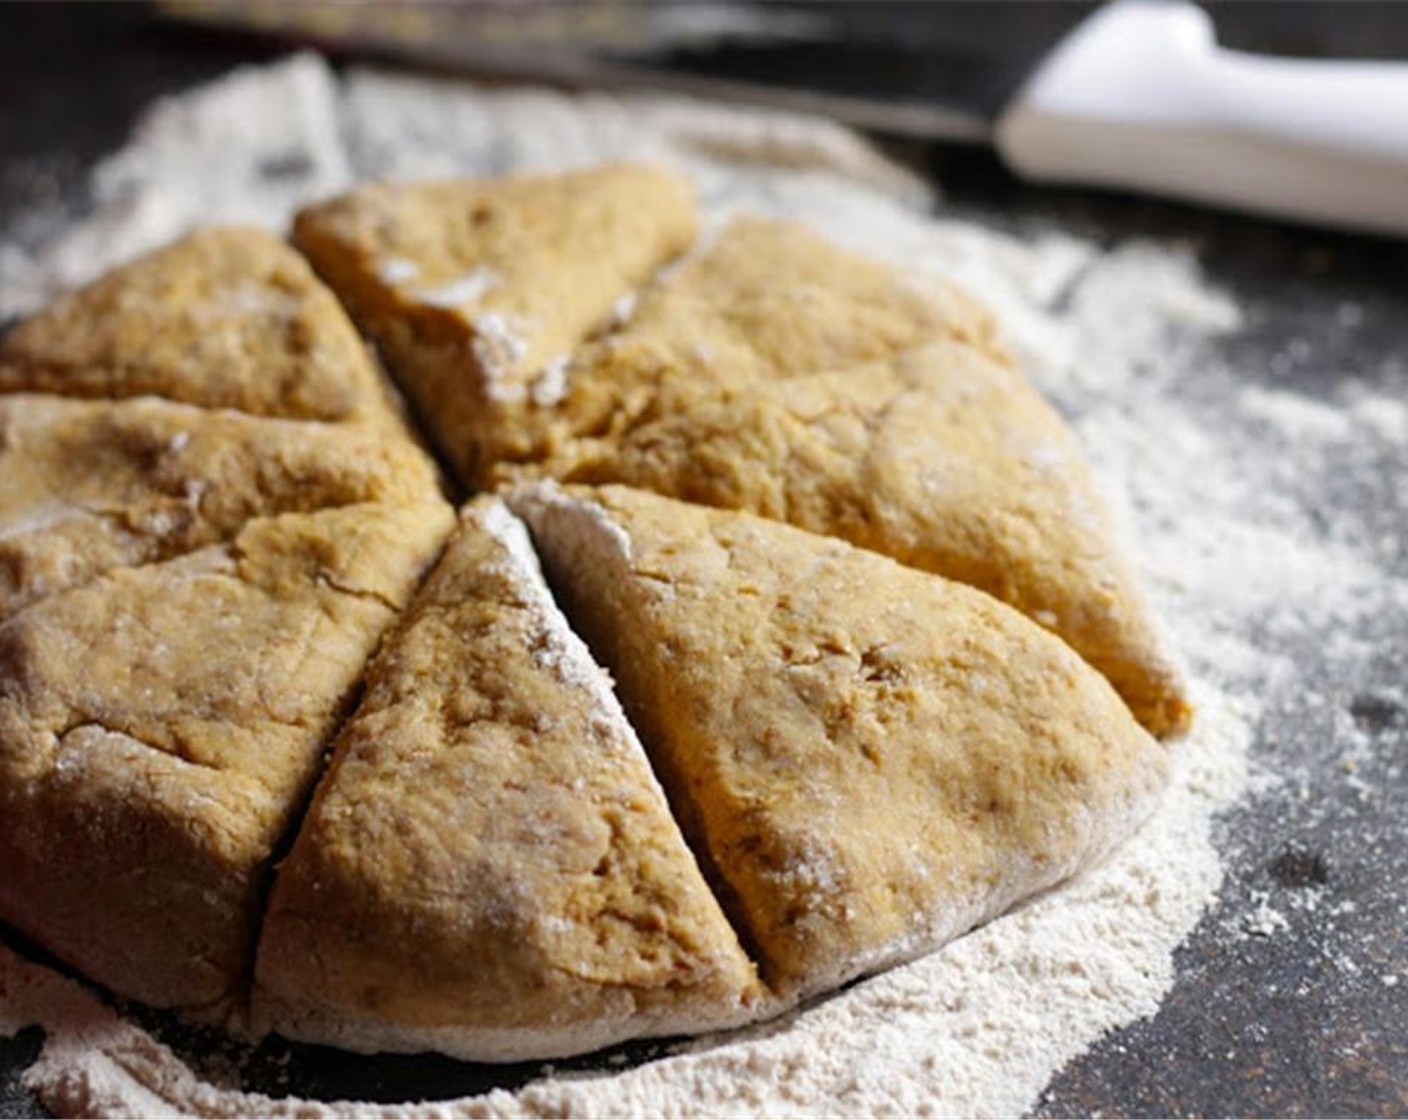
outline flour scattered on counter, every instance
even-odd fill
[[[1255,900],[1255,907],[1244,923],[1245,931],[1251,936],[1268,937],[1290,928],[1290,924],[1285,914],[1271,905],[1264,892]]]
[[[396,1117],[680,1115],[1011,1115],[1029,1109],[1055,1072],[1106,1032],[1154,1012],[1173,981],[1173,955],[1218,893],[1223,870],[1212,840],[1213,817],[1253,787],[1246,755],[1262,703],[1288,681],[1289,667],[1257,645],[1258,627],[1324,626],[1377,608],[1364,588],[1381,577],[1380,560],[1350,539],[1316,544],[1281,476],[1242,451],[1237,424],[1273,425],[1327,448],[1344,433],[1311,402],[1228,388],[1239,414],[1228,419],[1178,391],[1184,373],[1216,363],[1215,338],[1239,328],[1238,306],[1203,277],[1191,250],[1148,241],[1103,248],[1055,230],[1020,239],[974,224],[926,216],[926,189],[841,128],[798,118],[658,102],[469,88],[354,71],[339,85],[316,60],[301,58],[235,75],[155,107],[127,147],[96,170],[97,212],[36,261],[23,288],[5,292],[5,306],[32,306],[60,286],[203,220],[235,216],[281,225],[292,207],[356,178],[539,171],[622,157],[663,159],[692,173],[712,214],[743,208],[798,218],[851,245],[966,284],[992,305],[1033,378],[1076,425],[1159,612],[1190,667],[1199,719],[1191,737],[1173,747],[1176,779],[1157,815],[1107,863],[919,961],[881,975],[773,1024],[701,1041],[634,1068],[575,1075],[547,1073],[522,1088],[426,1105],[327,1103],[246,1094],[206,1082],[145,1031],[119,1017],[87,990],[0,948],[0,1031],[38,1022],[49,1036],[25,1083],[58,1113]],[[1352,430],[1403,445],[1408,416],[1392,402],[1367,398],[1350,408]],[[1289,919],[1266,905],[1254,932],[1276,933]]]
[[[1270,390],[1260,386],[1250,386],[1239,394],[1237,403],[1247,415],[1279,429],[1283,433],[1303,439],[1326,441],[1340,441],[1350,438],[1355,428],[1355,417],[1345,410],[1312,400],[1293,392]]]
[[[325,65],[313,56],[296,56],[273,65],[240,68],[221,79],[183,95],[159,101],[141,118],[127,147],[97,165],[91,177],[94,212],[36,259],[23,259],[13,246],[0,252],[5,283],[0,293],[0,317],[32,310],[62,290],[91,279],[117,263],[173,239],[198,226],[219,223],[245,223],[283,227],[297,206],[345,187],[351,178],[344,148],[336,139],[337,82]]]

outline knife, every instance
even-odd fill
[[[646,4],[594,0],[573,4],[523,0],[514,3],[333,5],[167,1],[162,10],[186,21],[255,30],[344,55],[372,55],[489,79],[538,81],[573,88],[656,90],[821,114],[879,133],[950,142],[991,143],[1010,170],[1036,182],[1117,188],[1352,230],[1408,235],[1408,61],[1275,57],[1221,47],[1208,13],[1188,0],[1119,0],[1091,10],[1090,5],[922,5],[886,3]]]

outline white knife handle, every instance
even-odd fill
[[[1408,63],[1282,59],[1218,49],[1208,14],[1184,0],[1121,0],[1096,12],[1076,29],[1037,70],[996,126],[998,150],[1012,169],[1032,179],[1133,189],[1269,214],[1365,230],[1408,234]]]

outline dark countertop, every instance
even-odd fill
[[[1271,695],[1252,749],[1254,760],[1292,780],[1252,796],[1221,818],[1216,835],[1228,869],[1219,900],[1177,954],[1177,981],[1156,1014],[1104,1039],[1058,1075],[1038,1103],[1037,1114],[1296,1115],[1408,1115],[1408,709],[1408,608],[1384,611],[1358,635],[1372,652],[1349,672],[1320,635],[1271,634],[1262,641],[1295,664],[1295,681]],[[1210,274],[1243,302],[1250,326],[1226,344],[1248,381],[1333,402],[1333,370],[1347,370],[1375,391],[1408,400],[1408,243],[1345,236],[1093,192],[1042,190],[1015,182],[984,152],[906,148],[897,154],[936,173],[954,212],[1017,229],[1056,221],[1099,241],[1141,235],[1194,240]],[[133,118],[154,95],[183,88],[261,53],[251,44],[187,41],[151,27],[137,7],[0,8],[0,217],[9,236],[26,236],[14,218],[38,205],[81,213],[85,168],[122,142]],[[298,1047],[290,1068],[283,1047],[270,1047],[251,1068],[252,1080],[308,1095],[384,1097],[420,1090],[438,1096],[528,1080],[537,1066],[480,1070],[435,1058],[356,1060],[312,1047]],[[1408,462],[1369,458],[1366,450],[1346,447],[1340,460],[1298,480],[1298,501],[1335,511],[1333,532],[1374,545],[1399,570],[1408,572]],[[1361,5],[1328,32],[1363,51],[1408,56],[1408,8]],[[14,1080],[41,1041],[33,1029],[0,1044],[0,1116],[44,1115]],[[1289,924],[1272,937],[1225,937],[1263,903],[1277,909]],[[1347,782],[1335,741],[1346,717],[1367,746],[1354,782]],[[1347,301],[1360,309],[1355,331],[1322,328]],[[1295,362],[1271,361],[1291,336],[1306,342]],[[655,1047],[626,1048],[630,1060],[648,1060]],[[1346,949],[1361,963],[1372,959],[1373,969],[1344,967]]]

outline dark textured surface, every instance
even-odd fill
[[[1291,682],[1271,695],[1252,750],[1259,765],[1285,778],[1225,815],[1216,832],[1229,869],[1220,900],[1177,954],[1178,980],[1157,1014],[1103,1040],[1057,1076],[1037,1107],[1040,1114],[1408,1115],[1408,742],[1408,619],[1401,610],[1381,612],[1354,635],[1367,653],[1349,663],[1333,653],[1329,636],[1290,629],[1257,636],[1295,666]],[[1408,244],[1328,234],[1092,192],[1040,190],[1015,182],[981,152],[900,153],[933,168],[955,212],[1018,229],[1059,222],[1076,233],[1109,242],[1135,235],[1190,240],[1199,246],[1209,275],[1234,292],[1247,311],[1248,328],[1226,344],[1227,358],[1250,381],[1336,402],[1338,377],[1351,375],[1378,392],[1408,398]],[[0,217],[10,234],[13,217],[36,206],[80,211],[85,167],[123,140],[134,115],[153,95],[183,87],[260,53],[252,45],[186,41],[147,27],[134,8],[0,8]],[[1377,556],[1386,570],[1408,570],[1408,462],[1350,444],[1286,477],[1293,499],[1319,514],[1323,534]],[[450,1096],[495,1084],[520,1084],[540,1067],[485,1069],[432,1058],[360,1059],[327,1050],[268,1045],[249,1066],[251,1087],[310,1095],[378,1098]],[[1408,54],[1408,7],[1341,5],[1330,24],[1297,7],[1278,24],[1283,49],[1315,49],[1329,37],[1357,53]],[[39,1033],[31,1030],[0,1044],[0,1117],[43,1114],[14,1081],[38,1050]],[[1224,407],[1225,380],[1192,376],[1185,391],[1211,416]],[[1287,926],[1266,937],[1244,933],[1259,905],[1283,915]],[[1365,744],[1351,776],[1344,770],[1341,745],[1348,726]],[[186,1049],[209,1052],[213,1042],[150,1020]],[[615,1063],[649,1060],[660,1049],[640,1046],[614,1055]],[[1337,325],[1336,308],[1355,306],[1353,329]],[[1264,453],[1249,430],[1247,456]]]

